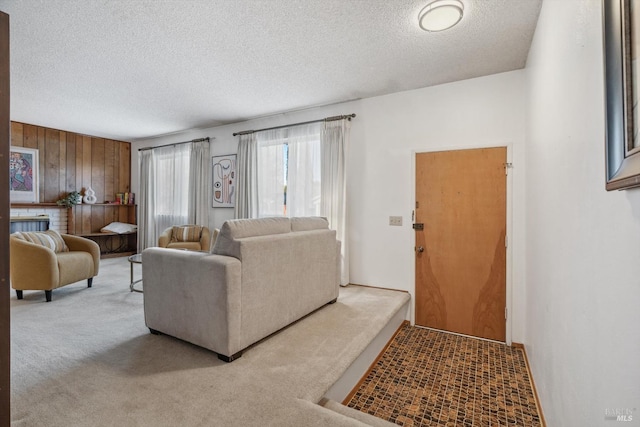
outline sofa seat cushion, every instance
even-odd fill
[[[93,258],[89,252],[79,251],[68,251],[70,252],[58,253],[57,256],[57,261],[60,275],[58,287],[68,284],[84,280],[95,275],[94,270],[94,262]]]
[[[203,227],[198,225],[186,225],[184,226],[173,226],[172,231],[171,242],[199,242],[201,238],[202,232]]]
[[[62,237],[56,230],[45,230],[47,231],[27,232],[19,232],[15,233],[15,236],[23,240],[46,247],[54,251],[55,253],[68,252],[69,249]]]

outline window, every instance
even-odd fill
[[[317,123],[312,125],[262,132],[257,135],[258,152],[257,156],[258,166],[258,217],[279,216],[320,216],[321,184],[321,160],[320,127]]]
[[[179,145],[159,148],[153,151],[153,173],[151,178],[153,182],[154,205],[153,214],[155,225],[155,232],[159,233],[169,226],[189,223],[189,184],[191,151],[188,144]]]
[[[158,236],[167,228],[174,225],[193,224],[208,225],[208,178],[207,167],[209,167],[209,138],[199,140],[140,150],[140,184],[138,242],[138,250],[157,245]]]
[[[349,284],[346,190],[346,157],[351,115],[328,118],[321,122],[301,123],[285,128],[240,132],[238,148],[238,188],[235,211],[236,218],[251,218],[271,216],[322,216],[328,219],[329,227],[336,231],[337,238],[341,241],[341,261],[342,265],[341,284]]]

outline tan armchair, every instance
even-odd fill
[[[10,236],[10,276],[12,288],[16,290],[17,298],[23,299],[23,290],[44,290],[47,303],[51,300],[52,290],[73,283],[87,279],[88,288],[92,286],[93,277],[99,273],[100,251],[98,244],[91,240],[77,236],[62,234],[49,230],[45,232],[31,232],[15,233]]]
[[[197,251],[210,251],[211,241],[210,231],[207,227],[196,225],[182,225],[167,228],[159,237],[157,246],[162,247],[176,249],[185,249]]]

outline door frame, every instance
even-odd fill
[[[9,232],[10,202],[7,173],[0,180],[2,186],[0,190],[0,228],[0,246],[2,250],[0,254],[0,425],[10,425],[11,417],[10,354],[11,345],[10,338],[10,286],[9,263],[10,254],[9,247]],[[0,49],[2,53],[0,60],[0,169],[6,171],[9,166],[10,128],[10,16],[0,10]]]
[[[513,293],[512,268],[513,266],[513,220],[512,216],[513,204],[513,171],[508,172],[506,182],[506,231],[508,242],[506,250],[506,307],[508,315],[506,321],[505,339],[507,345],[512,345],[512,329],[513,309],[512,299]],[[436,147],[430,147],[424,150],[412,150],[411,174],[412,176],[412,199],[411,211],[415,212],[416,194],[416,155],[420,153],[427,153],[445,151],[457,151],[473,149],[506,147],[507,151],[506,163],[512,163],[513,149],[513,143],[508,143],[504,144],[459,145]],[[412,288],[413,302],[411,306],[411,324],[415,325],[416,300],[415,277],[416,261],[415,254],[413,251],[411,260],[412,270],[411,274],[413,279]],[[412,236],[411,240],[415,248],[415,232],[411,230]]]

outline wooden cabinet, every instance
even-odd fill
[[[103,258],[115,256],[127,256],[136,253],[137,249],[137,232],[123,234],[111,233],[102,233],[100,230],[107,225],[113,222],[119,222],[132,224],[136,224],[136,205],[100,204],[79,204],[70,209],[68,220],[68,233],[88,238],[95,241],[100,245],[102,256]]]

